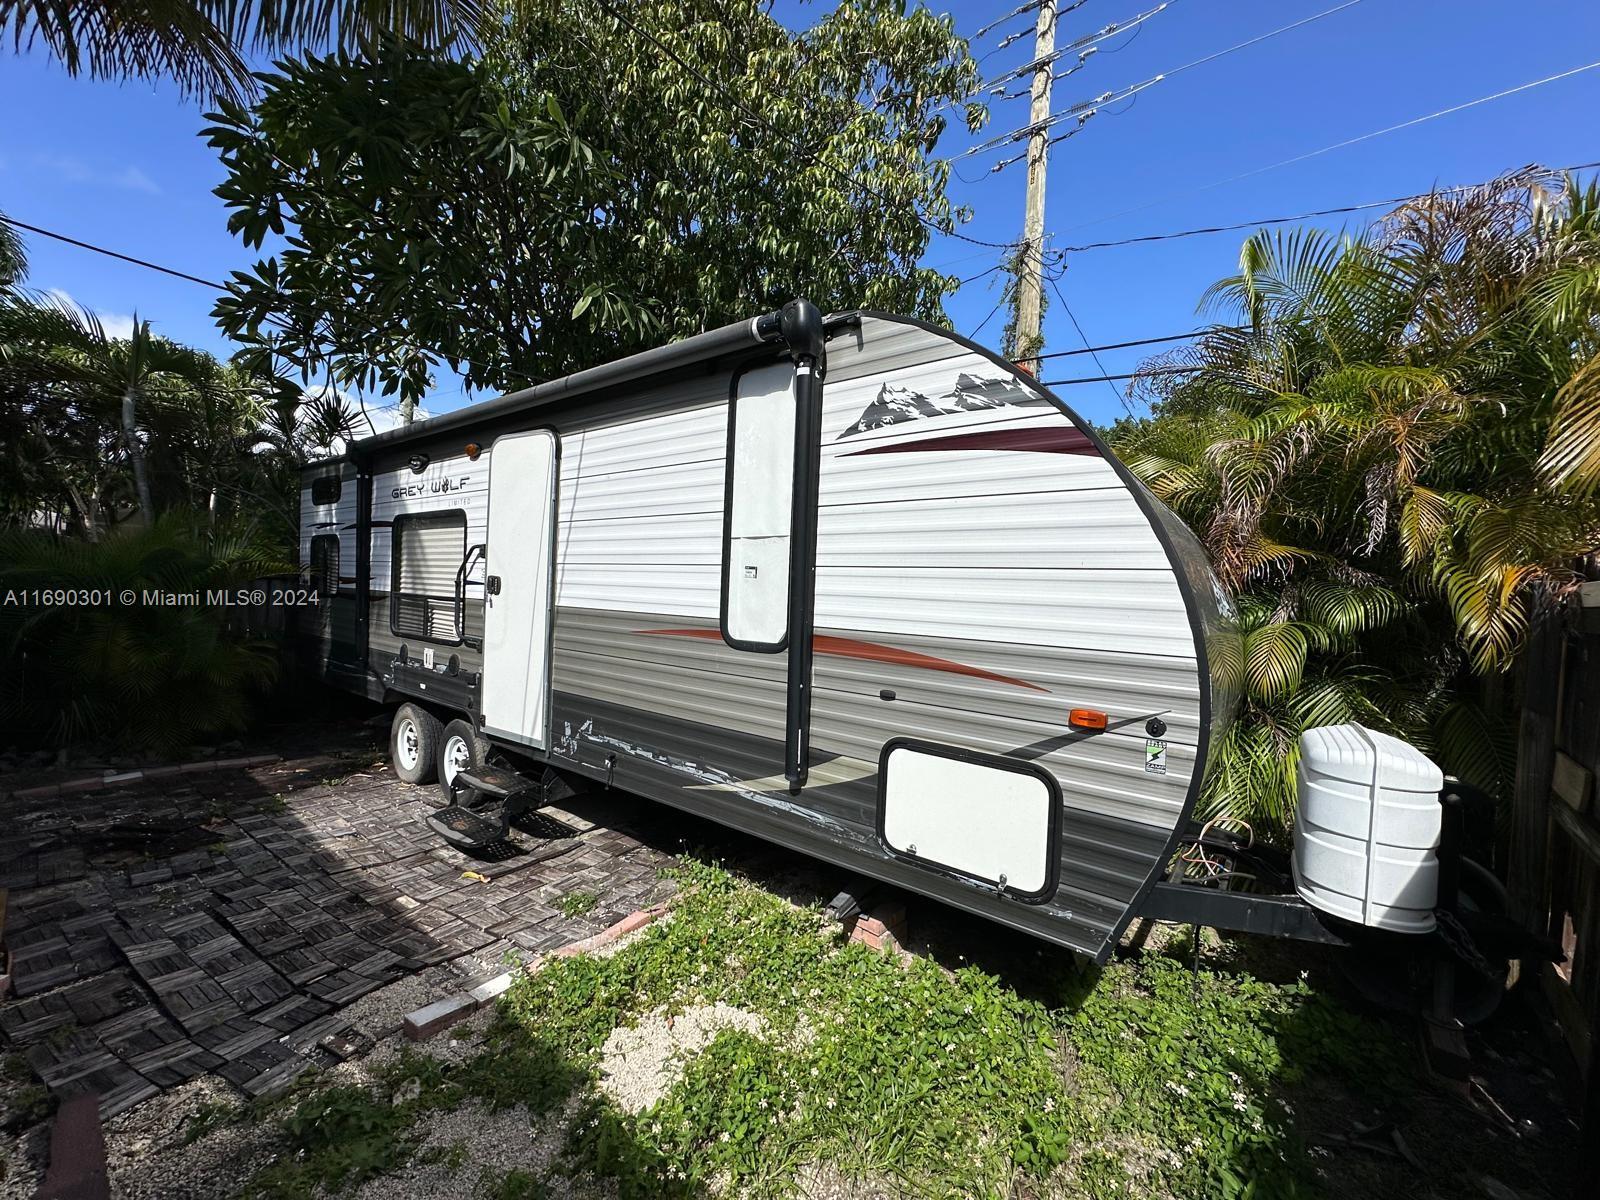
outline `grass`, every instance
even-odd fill
[[[623,1197],[790,1196],[803,1170],[818,1165],[929,1197],[1297,1197],[1317,1194],[1310,1157],[1293,1132],[1291,1097],[1308,1076],[1342,1078],[1353,1088],[1381,1087],[1400,1055],[1386,1030],[1352,1016],[1300,981],[1284,985],[1205,970],[1196,978],[1179,959],[1154,954],[1095,973],[1063,968],[1035,1000],[973,966],[951,972],[924,958],[908,962],[842,939],[817,910],[797,908],[711,865],[689,864],[672,922],[659,922],[612,956],[554,959],[507,991],[480,1055],[458,1066],[407,1053],[374,1089],[343,1087],[310,1093],[279,1115],[287,1154],[256,1181],[255,1194],[283,1198],[342,1188],[401,1165],[417,1154],[417,1124],[426,1113],[476,1100],[496,1109],[526,1104],[532,1117],[566,1120],[565,1148],[554,1169]],[[760,1035],[726,1029],[688,1063],[662,1099],[638,1115],[619,1110],[596,1086],[602,1049],[611,1032],[652,1012],[717,1001],[760,1015]],[[482,1194],[509,1198],[544,1196],[551,1180],[514,1172],[481,1181]]]
[[[47,1090],[36,1081],[26,1059],[20,1054],[10,1053],[0,1063],[0,1130],[14,1131],[28,1127],[46,1118],[54,1108]]]

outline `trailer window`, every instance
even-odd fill
[[[321,596],[331,596],[337,593],[339,584],[340,556],[339,538],[335,535],[318,535],[311,538],[309,562],[309,583]]]
[[[312,481],[311,488],[311,500],[314,505],[324,505],[337,503],[341,494],[341,479],[336,476],[323,476]]]
[[[737,649],[771,652],[782,651],[787,643],[792,500],[796,410],[794,366],[785,363],[749,370],[738,376],[730,405],[724,533],[721,629],[725,640]]]
[[[455,644],[459,643],[461,597],[456,590],[457,575],[466,553],[466,516],[460,509],[443,512],[401,515],[393,522],[390,603],[390,627],[394,635]]]

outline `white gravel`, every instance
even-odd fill
[[[0,1180],[0,1200],[32,1200],[42,1180],[42,1167],[47,1158],[49,1122],[41,1122],[14,1135],[0,1134],[0,1160],[4,1165],[3,1176]]]
[[[564,1144],[566,1130],[578,1102],[575,1097],[559,1112],[551,1112],[536,1124],[525,1107],[518,1106],[494,1112],[480,1102],[470,1102],[455,1110],[430,1114],[421,1125],[422,1141],[411,1165],[399,1173],[371,1179],[356,1194],[357,1200],[409,1200],[421,1196],[433,1200],[471,1200],[484,1194],[493,1180],[515,1169],[544,1179]],[[420,1161],[430,1150],[445,1152],[439,1161],[429,1163]],[[549,1181],[555,1194],[563,1194],[554,1184],[564,1181],[558,1176]]]
[[[238,1105],[242,1097],[230,1084],[216,1076],[201,1076],[150,1100],[110,1122],[105,1131],[112,1196],[134,1200],[208,1200],[236,1195],[252,1174],[269,1164],[276,1152],[275,1127],[270,1124],[224,1124],[186,1146],[183,1141],[191,1118],[206,1104]]]
[[[759,1037],[765,1030],[766,1022],[758,1015],[719,1002],[713,1005],[693,1006],[675,1015],[662,1008],[645,1015],[633,1027],[620,1027],[611,1034],[602,1049],[600,1088],[623,1109],[636,1114],[662,1099],[681,1072],[686,1060],[705,1048],[723,1029],[736,1028]]]

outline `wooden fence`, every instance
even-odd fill
[[[1600,1096],[1600,800],[1596,800],[1595,776],[1600,770],[1600,582],[1591,582],[1533,629],[1524,662],[1515,801],[1511,816],[1507,873],[1514,914],[1529,927],[1563,946],[1567,962],[1543,968],[1539,983],[1549,999],[1587,1085],[1585,1124],[1588,1136],[1599,1142]],[[1600,565],[1591,560],[1590,578],[1600,580]]]

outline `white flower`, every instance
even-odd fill
[[[1179,1096],[1187,1096],[1189,1093],[1187,1087],[1172,1080],[1166,1080],[1166,1087]]]
[[[831,1110],[837,1107],[836,1101],[833,1097],[829,1097],[826,1102],[826,1107]]]
[[[731,1133],[727,1131],[723,1131],[719,1137],[719,1141],[725,1143],[731,1141]]]
[[[1048,1114],[1054,1111],[1055,1107],[1055,1100],[1051,1097],[1047,1097],[1043,1104],[1043,1111]]]
[[[946,1043],[944,1049],[946,1053],[952,1053],[956,1048],[955,1043],[951,1042],[950,1043]]]

